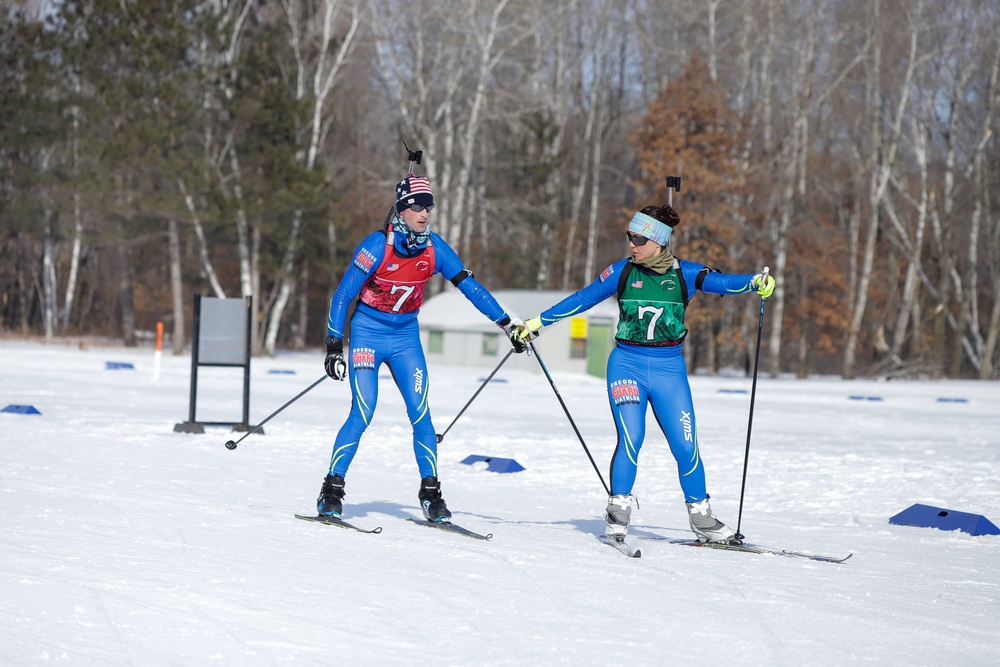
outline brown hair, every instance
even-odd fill
[[[673,228],[680,224],[680,218],[676,211],[668,204],[661,205],[663,206],[652,205],[642,208],[640,212],[653,218],[665,224],[671,228]]]

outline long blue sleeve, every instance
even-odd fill
[[[565,318],[584,312],[617,293],[618,279],[628,261],[627,258],[618,261],[606,268],[592,283],[564,299],[540,314],[543,325],[547,326]]]
[[[349,268],[345,273],[332,297],[328,317],[328,336],[343,338],[348,309],[364,285],[377,269],[384,256],[386,243],[385,236],[382,232],[374,232],[364,239],[356,250]]]
[[[749,283],[755,274],[727,274],[712,270],[705,273],[703,283],[698,287],[698,275],[707,268],[702,264],[685,260],[678,260],[685,282],[688,287],[689,300],[699,290],[709,294],[729,295],[742,294],[755,291]]]
[[[541,313],[541,322],[546,326],[568,317],[587,311],[602,301],[617,294],[618,282],[622,272],[627,269],[628,257],[608,266],[595,281]],[[689,301],[698,290],[708,293],[724,295],[741,294],[754,291],[749,283],[755,274],[727,274],[709,270],[703,264],[678,259],[679,268],[687,285]],[[704,279],[699,288],[699,275],[704,272]]]
[[[457,288],[481,313],[495,323],[499,323],[509,319],[509,316],[488,290],[470,274],[458,283]],[[438,235],[432,234],[436,260],[436,271],[451,281],[460,273],[465,271],[464,265],[453,249]]]

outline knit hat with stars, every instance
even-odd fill
[[[434,201],[428,178],[424,177],[416,177],[413,173],[409,173],[405,178],[396,185],[396,211],[400,213],[414,204],[418,204],[424,206],[432,206]]]

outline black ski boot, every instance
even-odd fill
[[[319,495],[317,499],[317,511],[320,516],[329,516],[340,517],[342,513],[342,500],[345,495],[345,479],[340,475],[334,475],[328,474],[325,478]]]
[[[440,484],[436,476],[422,478],[420,491],[418,495],[425,518],[429,521],[436,522],[450,522],[452,515],[442,497]]]

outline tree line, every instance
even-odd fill
[[[672,239],[674,254],[730,272],[772,271],[778,286],[766,305],[762,370],[776,373],[998,378],[1000,319],[1000,146],[1000,6],[986,0],[555,0],[409,0],[68,0],[57,3],[15,1],[0,12],[0,332],[29,336],[104,335],[132,345],[163,320],[176,354],[189,342],[193,295],[253,297],[252,341],[257,354],[321,343],[329,299],[359,240],[383,224],[411,149],[424,151],[418,172],[429,176],[437,199],[432,224],[488,287],[574,290],[628,252],[623,231],[634,209],[668,200],[664,176],[681,176],[682,188],[671,196],[682,221]],[[756,338],[759,301],[702,297],[689,314],[688,364],[711,371],[746,365]]]

